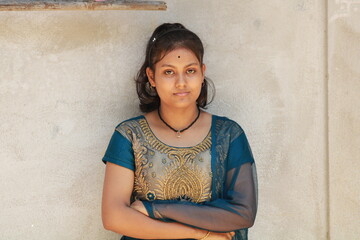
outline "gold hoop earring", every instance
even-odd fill
[[[156,96],[157,94],[155,87],[150,84],[150,82],[147,82],[146,85],[146,89],[149,94],[153,96]]]

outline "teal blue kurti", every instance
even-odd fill
[[[212,120],[211,130],[202,142],[192,147],[176,147],[170,146],[160,141],[151,130],[144,116],[133,118],[120,123],[116,128],[103,158],[104,163],[111,162],[127,168],[134,171],[135,179],[132,200],[138,199],[143,201],[150,217],[163,221],[174,221],[198,228],[219,232],[235,231],[234,240],[240,240],[247,239],[247,228],[251,227],[255,219],[257,207],[257,186],[255,164],[247,138],[241,127],[235,122],[227,118],[213,115]],[[127,236],[122,239],[133,239]]]

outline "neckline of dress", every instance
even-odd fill
[[[143,115],[140,116],[145,120],[145,121],[150,133],[157,141],[166,146],[171,148],[182,149],[190,149],[195,148],[201,145],[210,137],[212,137],[211,135],[214,122],[215,115],[211,114],[211,122],[209,131],[205,137],[198,143],[192,146],[185,146],[187,147],[182,146],[182,147],[177,146],[173,146],[166,143],[159,139],[155,134],[151,128],[145,116]]]

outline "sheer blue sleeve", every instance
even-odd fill
[[[111,138],[108,146],[104,156],[102,159],[104,163],[109,162],[119,165],[134,171],[135,170],[134,157],[132,146],[131,142],[126,138],[119,132],[115,130]]]
[[[208,202],[200,204],[189,202],[170,202],[157,200],[153,202],[143,202],[151,217],[165,221],[175,221],[195,227],[212,231],[223,232],[233,231],[251,227],[254,222],[257,210],[257,191],[256,170],[254,160],[246,137],[244,131],[229,143],[227,158],[227,165],[224,182],[224,190],[220,197]]]
[[[236,168],[236,167],[240,166],[245,163],[249,162],[250,163],[254,163],[254,159],[252,154],[251,149],[244,131],[238,137],[234,139],[230,145],[229,149],[228,158],[228,169]]]

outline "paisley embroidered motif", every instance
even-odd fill
[[[148,149],[141,145],[141,144],[135,133],[132,133],[132,137],[133,149],[134,153],[136,170],[135,171],[134,192],[136,192],[138,198],[146,198],[148,197],[144,194],[149,192],[149,185],[145,178],[146,176],[146,172],[143,167],[148,161],[144,156]]]
[[[157,189],[159,189],[158,199],[186,199],[196,203],[201,202],[208,200],[209,196],[210,186],[210,182],[205,180],[209,177],[201,170],[193,162],[189,164],[183,164],[180,162],[176,161],[168,167],[165,171],[164,177],[158,179]],[[181,158],[180,158],[180,160],[186,160]]]

